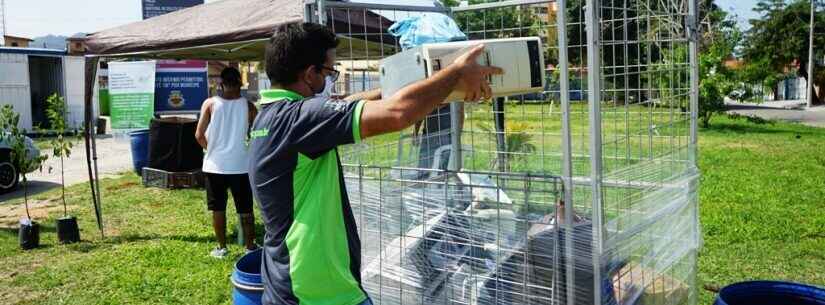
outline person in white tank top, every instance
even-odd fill
[[[248,175],[248,151],[247,142],[250,126],[257,114],[257,109],[241,95],[241,76],[238,70],[230,67],[223,70],[221,74],[222,93],[205,101],[201,110],[201,115],[196,132],[196,140],[206,151],[202,169],[206,178],[207,207],[212,212],[213,228],[219,245],[209,255],[218,258],[224,258],[228,253],[226,246],[226,207],[228,198],[227,189],[231,190],[237,212],[240,216],[247,251],[256,250],[252,195]]]

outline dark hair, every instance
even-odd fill
[[[295,83],[298,79],[298,73],[310,66],[320,67],[324,65],[328,50],[337,48],[339,42],[334,33],[323,25],[312,23],[304,23],[300,24],[289,24],[278,27],[266,48],[265,60],[267,75],[272,83],[284,85]]]
[[[241,74],[236,68],[232,67],[227,68],[223,69],[220,76],[222,81],[222,84],[226,86],[239,87],[241,86]]]

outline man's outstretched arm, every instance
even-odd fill
[[[365,103],[361,114],[360,125],[361,139],[366,138],[404,129],[423,119],[431,112],[443,103],[446,98],[457,88],[465,93],[464,101],[468,102],[491,98],[492,93],[487,80],[487,76],[495,74],[503,74],[501,68],[482,66],[477,63],[477,57],[483,53],[484,45],[479,45],[457,59],[454,63],[427,79],[416,82],[402,89],[392,96],[376,102]]]
[[[364,100],[370,101],[381,100],[381,88],[375,89],[357,93],[348,96],[343,99],[347,101],[354,102]]]

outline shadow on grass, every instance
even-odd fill
[[[70,251],[81,253],[87,253],[104,248],[108,248],[113,246],[155,240],[178,241],[189,243],[202,244],[207,244],[216,243],[215,237],[211,235],[170,235],[148,234],[124,234],[126,235],[108,236],[102,240],[91,241],[86,238],[77,243],[63,245]],[[40,223],[41,245],[38,249],[49,248],[56,245],[44,244],[44,239],[51,243],[56,243],[56,229],[53,223],[49,224]],[[256,224],[256,243],[260,245],[263,241],[264,229],[263,224]],[[17,238],[19,229],[16,227],[12,228],[0,228],[0,234],[5,234]],[[232,228],[228,228],[228,233],[226,239],[228,244],[234,244],[237,239],[237,235]],[[92,236],[99,237],[99,232],[95,230],[81,233],[81,239],[86,234],[91,234],[85,236]]]
[[[34,196],[38,194],[43,193],[56,188],[60,187],[60,184],[51,182],[30,180],[28,187],[28,195],[30,199]],[[17,201],[22,204],[22,200],[24,195],[23,187],[21,183],[15,191],[6,194],[0,195],[0,202],[5,203],[10,203],[14,200],[21,199]]]
[[[41,222],[37,221],[38,225],[39,223],[39,228],[41,236],[41,240],[44,233],[56,233],[56,229],[53,224],[45,224]],[[7,227],[0,227],[0,234],[7,234],[9,235],[18,236],[19,232],[19,227],[15,227],[11,228]]]
[[[44,233],[55,233],[56,231],[55,226],[45,226],[40,222],[40,244],[37,248],[30,250],[24,250],[26,251],[30,251],[48,249],[54,247],[53,242],[55,242],[47,237],[46,238]],[[19,240],[19,228],[17,227],[12,228],[4,227],[0,227],[0,234],[7,235],[11,236],[14,240]]]
[[[797,135],[814,135],[815,133],[811,131],[800,130],[799,128],[793,129],[783,126],[776,125],[776,121],[764,120],[760,121],[749,117],[742,116],[738,117],[729,117],[729,121],[715,121],[711,122],[710,126],[706,128],[702,128],[702,131],[707,131],[726,134],[787,134],[796,136]],[[744,125],[742,121],[748,121],[750,124],[745,123]]]
[[[79,243],[67,245],[67,248],[76,252],[87,253],[101,248],[125,244],[154,240],[179,241],[183,242],[201,244],[208,244],[217,242],[214,236],[194,235],[176,235],[164,236],[156,234],[148,234],[144,235],[136,234],[123,235],[107,237],[101,242],[96,242],[82,241]],[[263,239],[262,228],[256,228],[256,241],[259,245]],[[237,234],[227,234],[227,243],[234,243],[237,237]],[[16,229],[13,234],[17,234]]]

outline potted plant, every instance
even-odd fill
[[[80,238],[78,225],[76,217],[68,215],[66,199],[65,182],[64,159],[70,157],[71,152],[73,145],[72,141],[68,141],[66,137],[66,103],[64,98],[56,94],[54,94],[47,99],[47,106],[46,113],[52,130],[56,133],[56,137],[50,141],[53,157],[60,159],[61,192],[61,198],[64,209],[64,213],[63,217],[58,219],[56,225],[58,238],[59,242],[65,244],[79,242]]]
[[[26,136],[25,131],[18,127],[20,116],[13,109],[11,105],[4,105],[0,111],[0,139],[9,144],[10,148],[10,161],[19,169],[18,173],[22,179],[24,194],[24,203],[26,210],[26,218],[20,220],[19,236],[20,246],[25,250],[32,249],[39,246],[39,226],[31,217],[28,204],[28,185],[27,174],[40,166],[46,157],[41,155]]]

